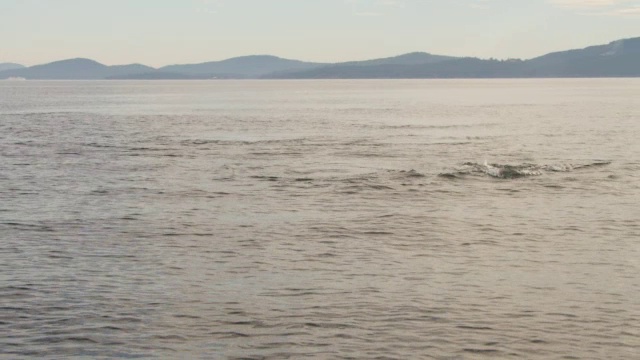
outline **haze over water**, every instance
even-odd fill
[[[640,357],[640,123],[640,79],[571,80],[323,81],[85,82],[0,82],[0,358],[182,358],[317,359],[416,358],[450,359],[503,358],[554,359],[631,359]]]

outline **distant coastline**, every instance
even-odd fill
[[[318,63],[287,59],[269,55],[257,55],[238,57],[220,61],[213,61],[196,64],[172,65],[156,68],[140,64],[108,66],[90,59],[81,58],[64,60],[28,67],[11,63],[0,64],[0,80],[197,80],[220,79],[436,79],[459,78],[592,78],[615,77],[640,77],[640,37],[614,41],[608,44],[551,53],[527,60],[517,59],[498,60],[469,57],[457,57],[417,52],[387,58],[339,63]]]

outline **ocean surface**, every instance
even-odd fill
[[[47,81],[0,82],[0,359],[125,358],[216,359],[639,359],[640,351],[640,79],[527,80],[325,81]]]

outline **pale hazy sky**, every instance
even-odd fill
[[[416,51],[447,55],[507,58],[511,57],[528,58],[554,51],[610,42],[617,39],[640,36],[640,0],[0,0],[0,62],[15,62],[31,65],[75,57],[87,57],[109,65],[138,62],[153,66],[181,63],[195,63],[253,54],[268,54],[309,61],[337,62],[390,56]]]

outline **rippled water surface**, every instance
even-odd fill
[[[0,358],[86,358],[409,359],[537,358],[542,359],[640,359],[640,80],[587,80],[84,82],[0,82]]]

